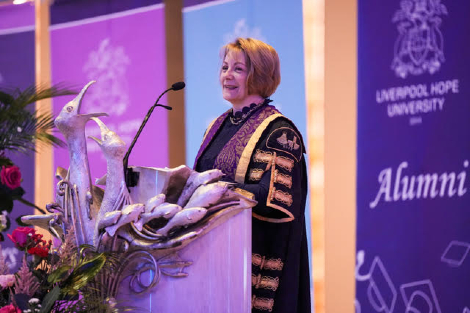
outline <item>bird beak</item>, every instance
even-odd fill
[[[97,123],[100,128],[102,137],[103,140],[103,135],[108,132],[109,132],[109,129],[99,118],[95,117],[91,117],[91,119]]]
[[[95,81],[91,80],[88,84],[84,86],[78,95],[71,101],[72,105],[76,108],[76,113],[78,114],[80,111],[82,99],[87,90]]]
[[[100,145],[102,145],[104,140],[104,136],[108,131],[109,133],[109,129],[99,118],[95,117],[91,117],[90,119],[96,122],[100,128],[101,136],[101,140],[98,139],[98,138],[91,136],[88,137],[92,139],[94,140]]]
[[[87,119],[87,120],[98,117],[103,116],[108,116],[108,114],[106,113],[90,113],[88,114],[78,114],[77,116],[83,117]]]
[[[95,113],[83,114],[79,114],[83,97],[89,87],[97,81],[92,80],[84,87],[72,102],[74,107],[76,107],[77,111],[76,109],[77,116],[79,116],[88,120],[93,117],[106,116],[109,114],[105,113]]]
[[[102,146],[103,142],[99,139],[93,136],[89,136],[87,137],[97,142],[98,144],[98,145]]]

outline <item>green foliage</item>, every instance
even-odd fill
[[[66,230],[65,241],[56,253],[50,253],[47,258],[38,258],[30,255],[25,250],[25,257],[22,268],[16,274],[16,282],[13,288],[0,290],[0,307],[10,304],[14,301],[21,310],[38,308],[41,302],[40,312],[46,313],[50,312],[91,313],[141,312],[140,309],[119,304],[114,298],[110,298],[112,293],[108,286],[109,278],[115,275],[122,266],[123,256],[115,252],[98,253],[92,245],[82,245],[79,250],[72,242],[74,234],[73,228]],[[36,297],[38,302],[30,302]]]
[[[21,197],[17,198],[14,199],[17,200],[22,203],[29,206],[34,208],[38,210],[40,213],[45,214],[46,214],[46,211],[32,203]]]
[[[36,152],[37,144],[41,143],[44,145],[63,146],[66,144],[61,140],[50,133],[54,125],[52,114],[37,114],[32,105],[37,101],[58,96],[76,94],[76,92],[59,85],[48,88],[39,86],[38,87],[32,86],[22,90],[16,89],[0,91],[0,168],[14,165],[12,161],[3,154],[8,151],[20,152],[26,154],[29,152]],[[25,191],[20,186],[12,190],[4,184],[0,184],[0,204],[3,211],[11,212],[13,208],[14,200],[16,200],[34,208],[45,214],[44,210],[23,198]],[[2,226],[0,231],[5,231],[9,228]]]
[[[2,185],[0,185],[0,202],[2,209],[3,210],[7,211],[9,213],[12,211],[13,207],[13,199],[10,195],[9,191],[6,186]]]
[[[110,292],[107,288],[107,283],[120,267],[122,262],[122,258],[119,254],[110,252],[98,254],[95,252],[90,253],[88,250],[88,257],[85,259],[94,258],[105,256],[106,260],[103,264],[100,270],[93,278],[88,281],[87,285],[79,290],[80,298],[75,301],[69,301],[66,306],[60,306],[60,312],[68,312],[72,313],[85,312],[101,312],[105,313],[126,312],[137,312],[142,311],[134,307],[123,306],[117,303],[115,299],[110,299],[109,296]],[[87,248],[83,249],[85,245],[82,246],[82,254]]]
[[[57,300],[58,300],[61,293],[60,287],[56,286],[44,297],[44,298],[41,305],[42,305],[40,313],[46,313],[50,312],[54,305]]]
[[[52,284],[54,284],[64,280],[64,279],[68,277],[69,273],[72,268],[72,266],[62,266],[54,271],[47,277],[47,281]]]
[[[49,88],[39,87],[29,87],[22,91],[18,90],[0,91],[0,151],[10,150],[25,153],[36,151],[36,142],[41,142],[45,144],[57,146],[65,146],[64,142],[50,133],[50,130],[54,127],[53,116],[49,114],[42,114],[38,115],[30,105],[40,100],[59,96],[76,94],[76,92],[58,85]]]
[[[104,253],[101,253],[89,260],[83,259],[79,264],[72,272],[63,284],[62,290],[63,294],[74,295],[78,294],[79,289],[83,288],[88,282],[94,278],[97,273],[101,270],[106,261],[106,257]]]
[[[25,215],[22,215],[17,218],[15,220],[18,226],[25,227],[31,226],[22,222],[21,217]],[[8,230],[7,228],[5,231]]]
[[[12,161],[9,159],[5,157],[2,157],[0,154],[0,169],[3,166],[10,166],[14,165]]]

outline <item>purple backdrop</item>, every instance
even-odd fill
[[[51,27],[52,82],[63,82],[76,85],[79,89],[92,79],[98,81],[89,88],[83,100],[81,113],[106,112],[110,116],[101,118],[107,126],[118,134],[129,146],[145,115],[158,96],[166,87],[164,12],[161,4],[70,23],[58,24]],[[152,166],[168,166],[167,117],[166,111],[156,109],[134,148],[129,160],[129,165]],[[101,177],[106,171],[106,163],[98,146],[93,140],[88,140],[88,153],[92,177]],[[67,168],[69,163],[67,149],[57,149],[54,154],[54,165]],[[91,120],[87,125],[87,135],[100,137],[99,127]],[[54,113],[57,114],[71,97],[54,100]],[[160,101],[165,104],[165,97]]]
[[[23,89],[34,84],[35,80],[34,45],[34,31],[22,31],[17,27],[33,28],[34,18],[34,7],[27,5],[9,6],[0,7],[0,89],[5,89],[16,88]],[[23,179],[22,186],[26,193],[23,197],[30,202],[34,202],[34,154],[28,155],[9,153],[7,155],[21,170]],[[19,252],[7,237],[5,241],[1,243],[6,260],[10,267],[11,271],[15,271],[21,260]],[[11,226],[5,234],[11,233],[17,226],[15,219],[21,215],[33,213],[33,209],[15,200],[12,213],[10,214]],[[35,109],[33,104],[30,109]]]
[[[34,11],[34,6],[29,4],[24,4],[22,5],[14,5],[4,6],[0,7],[0,31],[13,28],[26,27],[32,28],[34,25],[35,14]]]
[[[55,0],[51,6],[51,24],[57,24],[67,22],[114,13],[161,3],[164,1],[162,0],[138,0],[126,1],[104,0],[82,0],[78,1],[74,0]]]

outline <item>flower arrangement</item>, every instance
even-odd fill
[[[0,202],[1,206],[0,219],[0,241],[4,240],[2,232],[8,231],[10,224],[10,220],[8,214],[13,210],[13,201],[16,200],[33,207],[37,207],[36,206],[23,198],[25,192],[23,188],[21,187],[22,177],[19,167],[14,165],[10,159],[0,155]],[[36,209],[43,211],[40,207]]]
[[[12,211],[15,200],[37,209],[42,213],[45,214],[44,210],[23,198],[25,191],[21,186],[22,179],[22,175],[19,167],[14,164],[10,158],[6,156],[6,152],[18,153],[18,152],[26,154],[36,152],[37,143],[42,143],[46,145],[62,146],[65,144],[50,132],[54,125],[52,115],[48,114],[43,114],[39,115],[31,108],[31,104],[43,99],[64,95],[69,95],[77,93],[60,86],[54,86],[50,88],[36,87],[33,86],[21,91],[17,89],[0,91],[0,241],[4,241],[1,232],[7,231],[10,226],[10,221],[8,215]]]
[[[17,227],[8,237],[19,251],[23,252],[22,264],[16,273],[11,273],[6,263],[0,245],[0,313],[41,312],[108,312],[116,305],[114,300],[105,301],[97,291],[99,284],[96,276],[111,270],[115,264],[111,255],[96,252],[94,248],[85,246],[76,247],[74,229],[67,229],[59,246],[54,247],[51,241],[46,242],[32,227]],[[77,94],[59,85],[48,88],[32,86],[23,90],[0,90],[0,242],[4,239],[1,233],[8,231],[10,225],[9,214],[13,210],[14,200],[35,208],[46,215],[44,210],[23,198],[25,191],[21,186],[22,178],[21,170],[8,156],[18,153],[29,154],[37,151],[38,144],[58,146],[66,145],[51,133],[54,124],[52,114],[38,114],[30,105],[40,100],[63,95]],[[18,224],[22,224],[18,218]]]
[[[3,258],[0,245],[0,313],[5,312],[25,313],[30,312],[117,312],[115,299],[104,299],[98,291],[100,289],[99,282],[102,277],[96,275],[108,275],[115,263],[114,259],[111,255],[104,253],[97,253],[94,248],[85,246],[78,249],[75,244],[75,235],[73,230],[69,230],[65,235],[64,242],[58,247],[54,248],[51,241],[46,242],[41,234],[36,233],[35,229],[27,227],[18,227],[7,237],[14,243],[16,248],[24,253],[22,265],[16,273],[11,274]]]

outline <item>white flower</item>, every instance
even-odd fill
[[[30,304],[36,304],[40,303],[40,300],[37,298],[32,298],[27,302]]]
[[[15,281],[15,275],[11,274],[7,274],[9,275],[0,275],[0,285],[3,289],[6,288],[11,287],[14,285]]]

